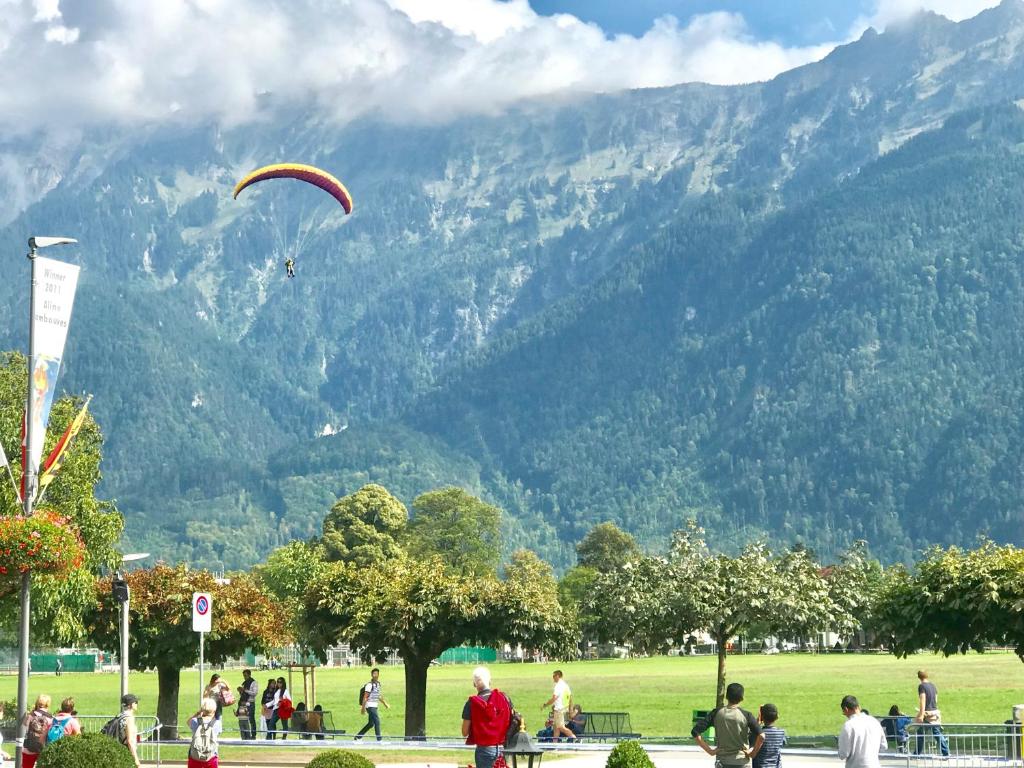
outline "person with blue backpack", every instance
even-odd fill
[[[51,743],[65,736],[76,736],[82,733],[81,723],[76,716],[74,697],[68,697],[62,700],[59,711],[54,716],[47,737],[47,743]]]

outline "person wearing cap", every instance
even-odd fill
[[[122,743],[129,749],[135,764],[136,768],[141,768],[141,762],[137,752],[138,732],[135,717],[138,707],[139,700],[137,696],[127,692],[121,700],[123,724],[122,733]]]

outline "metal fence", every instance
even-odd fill
[[[909,739],[903,748],[906,765],[910,768],[937,768],[941,766],[960,768],[1024,768],[1022,757],[1022,724],[1008,722],[1002,725],[984,724],[950,724],[936,725],[912,723],[908,728]]]
[[[160,721],[154,716],[135,715],[138,738],[136,749],[140,760],[143,764],[161,766],[161,744],[159,740]],[[90,716],[77,716],[85,733],[99,732],[103,727],[113,716]]]

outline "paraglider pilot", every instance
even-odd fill
[[[292,278],[295,276],[294,265],[294,261],[291,257],[287,257],[285,261],[286,273],[288,278]]]

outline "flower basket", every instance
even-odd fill
[[[62,575],[80,566],[84,558],[84,546],[78,533],[68,519],[50,510],[40,510],[28,518],[21,515],[0,517],[0,582],[15,580],[27,572],[55,575]]]

